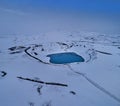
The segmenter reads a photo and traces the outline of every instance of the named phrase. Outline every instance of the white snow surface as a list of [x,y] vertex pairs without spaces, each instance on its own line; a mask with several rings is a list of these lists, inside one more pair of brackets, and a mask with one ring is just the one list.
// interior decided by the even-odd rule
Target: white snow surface
[[[0,106],[120,106],[120,35],[108,35],[91,32],[84,32],[76,31],[72,32],[64,31],[53,31],[55,32],[50,32],[39,35],[9,35],[11,36],[0,35]],[[57,65],[49,63],[49,58],[45,55],[53,53],[60,53],[63,52],[74,52],[82,56],[86,62]],[[35,82],[27,80],[23,80],[16,77],[27,78],[47,82],[53,82],[67,84],[67,87],[63,86],[52,85],[42,84]],[[40,62],[34,58],[26,54],[25,51],[29,46],[28,52],[33,56],[41,60],[45,63]],[[17,47],[12,52],[10,49],[11,47]],[[3,77],[3,72],[8,73]]]

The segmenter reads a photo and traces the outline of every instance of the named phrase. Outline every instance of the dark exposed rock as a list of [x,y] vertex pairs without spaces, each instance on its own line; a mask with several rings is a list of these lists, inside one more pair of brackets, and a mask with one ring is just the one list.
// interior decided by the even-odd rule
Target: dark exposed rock
[[16,49],[16,45],[15,47],[8,48],[9,50],[14,51]]
[[43,88],[43,85],[39,85],[37,88],[37,93],[38,91],[39,95],[43,94],[41,92],[42,86]]
[[26,47],[22,46],[15,46],[7,49],[11,51],[10,54],[14,54],[23,52],[24,51]]
[[52,82],[46,82],[38,80],[28,78],[18,77],[16,78],[20,79],[25,80],[38,83],[49,85],[53,85],[58,86],[69,87],[67,86],[69,85],[60,83]]
[[34,103],[33,102],[29,102],[29,106],[34,106]]
[[17,50],[24,49],[27,47],[21,46],[15,46],[7,49],[11,51]]
[[77,94],[73,91],[70,91],[71,94],[75,95]]
[[44,45],[39,45],[35,44],[35,47],[42,47]]
[[44,51],[44,48],[42,48],[41,51]]
[[4,71],[0,71],[1,74],[0,75],[2,77],[6,76],[8,74]]
[[34,52],[35,55],[38,55],[38,53]]
[[23,51],[16,51],[14,52],[10,52],[10,54],[22,53],[21,52]]

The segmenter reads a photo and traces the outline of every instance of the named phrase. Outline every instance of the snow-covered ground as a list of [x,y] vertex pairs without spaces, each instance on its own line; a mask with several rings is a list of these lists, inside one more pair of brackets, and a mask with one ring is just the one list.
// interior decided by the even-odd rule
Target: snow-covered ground
[[[65,31],[53,31],[55,32],[50,32],[39,35],[14,35],[8,36],[0,35],[0,105],[3,106],[120,106],[120,35],[108,35],[91,32],[87,32],[75,31],[71,32]],[[86,61],[82,63],[74,63],[63,65],[57,65],[49,63],[49,58],[45,56],[52,53],[59,53],[62,52],[74,52],[82,56]],[[68,86],[50,85],[43,83],[39,83],[39,81],[65,84]]]

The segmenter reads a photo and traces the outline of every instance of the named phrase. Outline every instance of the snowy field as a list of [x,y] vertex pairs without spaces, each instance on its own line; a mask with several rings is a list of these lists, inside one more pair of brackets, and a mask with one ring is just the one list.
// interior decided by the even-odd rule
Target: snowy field
[[[14,35],[8,36],[0,35],[0,106],[120,106],[120,35],[108,35],[91,32],[84,32],[76,31],[72,32],[62,31],[53,31],[55,32],[50,32],[39,35]],[[85,62],[59,65],[53,64],[49,62],[49,57],[46,57],[46,55],[56,53],[60,53],[63,52],[74,52],[82,56],[85,60]]]

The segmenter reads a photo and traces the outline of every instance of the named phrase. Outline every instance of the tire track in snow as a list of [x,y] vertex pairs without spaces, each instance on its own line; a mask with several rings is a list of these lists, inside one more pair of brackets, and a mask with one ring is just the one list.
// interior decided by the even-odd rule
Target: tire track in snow
[[117,97],[113,94],[100,85],[88,77],[83,73],[75,71],[70,65],[67,65],[69,69],[73,72],[82,76],[83,77],[90,83],[95,87],[104,93],[107,94],[107,95],[115,100],[120,103],[120,98]]

